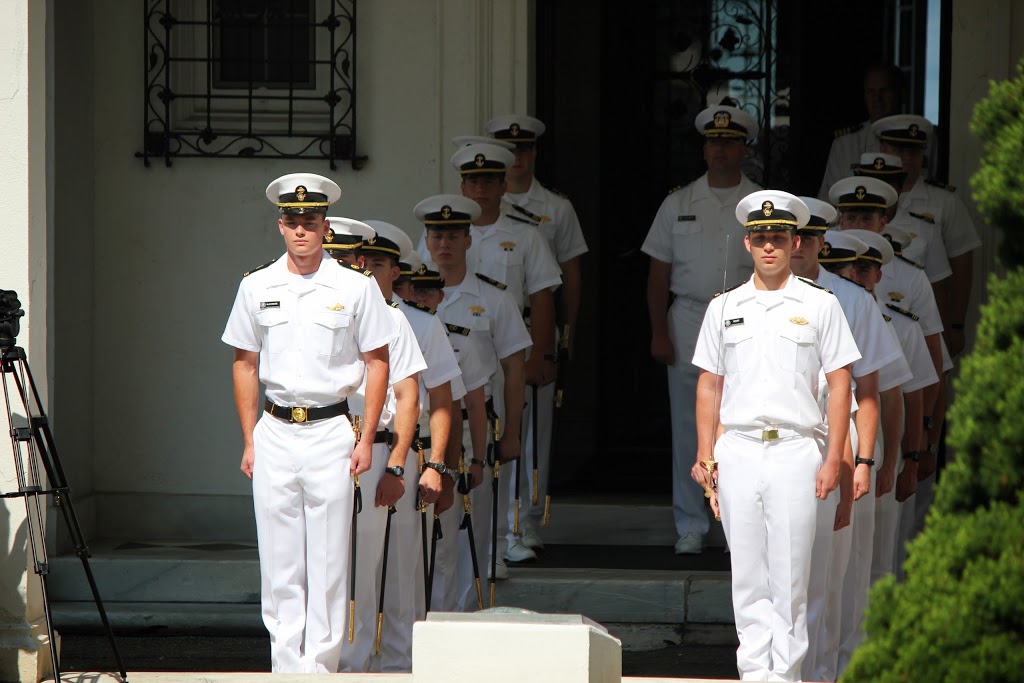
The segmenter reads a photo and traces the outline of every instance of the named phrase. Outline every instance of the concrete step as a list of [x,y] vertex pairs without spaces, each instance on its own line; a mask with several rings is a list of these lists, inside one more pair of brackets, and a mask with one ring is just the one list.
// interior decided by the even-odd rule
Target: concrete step
[[[610,496],[578,496],[552,497],[550,525],[540,531],[545,541],[556,544],[603,545],[650,545],[673,546],[678,538],[674,524],[671,501],[668,497],[632,495]],[[721,522],[716,522],[708,509],[710,530],[705,542],[708,547],[724,547],[725,543]]]
[[[256,547],[247,543],[201,544],[147,543],[110,540],[90,543],[93,554],[89,561],[104,605],[116,629],[129,631],[164,630],[233,633],[262,631],[259,607],[259,571]],[[537,565],[510,567],[510,579],[497,583],[496,603],[546,613],[582,614],[600,623],[691,625],[732,625],[729,571],[669,569],[567,567],[561,569]],[[98,627],[100,622],[80,560],[73,555],[51,558],[48,586],[56,625],[80,631]]]

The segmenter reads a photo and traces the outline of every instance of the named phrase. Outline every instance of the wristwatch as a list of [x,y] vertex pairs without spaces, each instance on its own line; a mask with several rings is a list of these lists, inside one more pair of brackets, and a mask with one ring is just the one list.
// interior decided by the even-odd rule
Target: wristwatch
[[457,481],[457,472],[455,469],[447,467],[444,463],[427,462],[423,464],[425,468],[433,469],[443,476],[446,475],[450,477],[454,483]]
[[385,472],[393,475],[400,478],[404,476],[404,467],[400,466],[393,466],[385,468]]
[[908,451],[903,453],[903,458],[911,460],[916,462],[920,460],[920,451]]
[[870,466],[868,467],[872,467],[875,465],[875,461],[873,458],[869,458],[855,457],[855,465],[859,465],[864,464]]

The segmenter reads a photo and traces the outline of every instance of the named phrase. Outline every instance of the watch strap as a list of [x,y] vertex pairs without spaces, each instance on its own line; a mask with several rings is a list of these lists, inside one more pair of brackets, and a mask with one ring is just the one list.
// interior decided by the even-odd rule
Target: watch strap
[[920,460],[920,451],[908,451],[903,453],[903,458],[911,460],[916,462]]
[[872,467],[875,465],[875,461],[873,458],[869,458],[855,457],[855,465],[859,465],[864,464],[870,466],[868,467]]

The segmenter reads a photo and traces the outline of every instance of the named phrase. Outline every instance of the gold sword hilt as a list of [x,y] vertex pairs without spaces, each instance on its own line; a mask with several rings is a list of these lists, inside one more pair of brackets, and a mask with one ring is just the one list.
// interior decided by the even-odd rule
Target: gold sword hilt
[[352,426],[355,438],[355,442],[358,443],[361,437],[361,417],[357,415],[352,417]]
[[354,642],[354,631],[355,609],[355,599],[351,598],[349,606],[349,620],[348,639],[348,643],[351,644]]
[[383,615],[382,611],[378,613],[376,631],[375,650],[375,654],[379,654],[381,650],[381,639],[382,633]]
[[[707,472],[708,476],[708,482],[705,486],[705,498],[711,499],[712,493],[717,489],[713,475],[717,468],[717,462],[712,455],[711,459],[701,461],[701,464]],[[720,513],[715,514],[716,521],[720,521],[721,519]]]

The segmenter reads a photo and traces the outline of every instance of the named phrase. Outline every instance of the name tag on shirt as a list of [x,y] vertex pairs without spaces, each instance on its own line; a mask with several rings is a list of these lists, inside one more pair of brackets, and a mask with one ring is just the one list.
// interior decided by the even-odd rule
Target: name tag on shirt
[[696,215],[677,215],[677,222],[690,221],[694,221],[697,219]]
[[269,308],[280,308],[280,301],[266,301],[264,302],[260,302],[260,308],[261,310]]
[[740,325],[744,324],[744,318],[740,318],[730,319],[725,321],[724,326],[728,328],[735,325]]

